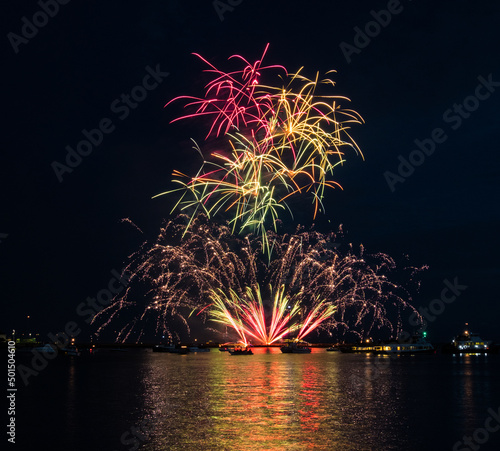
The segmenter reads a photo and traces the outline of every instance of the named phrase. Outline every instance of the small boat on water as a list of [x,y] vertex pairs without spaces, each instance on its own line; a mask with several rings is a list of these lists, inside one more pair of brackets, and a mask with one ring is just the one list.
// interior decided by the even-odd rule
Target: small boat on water
[[219,347],[219,351],[222,352],[228,352],[230,349],[238,347],[242,347],[242,343],[234,342],[225,342],[227,343],[220,344]]
[[228,353],[229,351],[230,355],[253,355],[253,354],[252,350],[248,347],[235,347],[233,348],[228,348]]
[[288,340],[285,345],[281,346],[280,349],[282,353],[298,353],[302,354],[311,353],[311,348],[309,347],[309,343],[305,342],[301,340]]

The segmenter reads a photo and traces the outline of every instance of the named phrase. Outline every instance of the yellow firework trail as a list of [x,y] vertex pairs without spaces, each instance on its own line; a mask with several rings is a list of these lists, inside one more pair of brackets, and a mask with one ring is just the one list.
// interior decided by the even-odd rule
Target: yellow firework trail
[[[325,211],[323,203],[326,188],[341,188],[339,183],[331,179],[335,167],[344,163],[344,150],[348,148],[361,155],[361,151],[349,133],[349,124],[363,122],[361,116],[352,110],[342,108],[340,103],[350,101],[346,97],[322,94],[322,90],[331,88],[336,84],[329,78],[320,79],[319,74],[312,80],[302,75],[302,69],[286,77],[287,84],[276,87],[260,84],[260,61],[252,65],[248,65],[241,71],[225,73],[214,68],[210,70],[216,77],[207,87],[205,99],[195,99],[196,112],[182,117],[216,116],[209,131],[216,130],[216,137],[220,138],[219,150],[207,156],[197,174],[193,177],[174,171],[174,181],[180,188],[160,193],[156,197],[178,191],[182,192],[179,201],[174,208],[180,207],[182,211],[194,211],[193,216],[200,212],[210,217],[223,212],[230,215],[233,233],[253,232],[261,236],[264,251],[270,253],[266,230],[275,228],[276,222],[286,210],[293,216],[289,201],[293,196],[309,195],[314,206],[313,218],[320,210]],[[195,142],[196,149],[203,155],[202,151]],[[241,80],[236,81],[239,73]]]

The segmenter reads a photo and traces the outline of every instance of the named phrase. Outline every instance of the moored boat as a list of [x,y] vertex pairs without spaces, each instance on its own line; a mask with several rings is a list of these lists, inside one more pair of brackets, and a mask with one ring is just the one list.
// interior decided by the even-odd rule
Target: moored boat
[[253,355],[253,353],[251,349],[247,347],[236,347],[234,348],[228,348],[228,353],[229,351],[230,355]]
[[288,340],[285,345],[281,346],[280,349],[282,353],[301,353],[299,354],[311,353],[311,348],[310,348],[308,343],[301,340]]
[[231,349],[237,347],[241,347],[242,345],[242,343],[232,342],[225,342],[227,343],[220,344],[219,347],[219,351],[222,352],[228,352],[230,348]]
[[426,333],[422,334],[418,334],[412,337],[412,339],[408,342],[394,342],[375,345],[372,352],[375,354],[431,354],[435,353],[435,349],[433,345],[426,340]]
[[374,344],[370,342],[371,343],[349,344],[339,346],[339,350],[343,353],[370,353],[374,351],[375,350],[375,346]]
[[453,339],[451,344],[451,348],[452,352],[459,353],[486,353],[491,352],[491,341],[484,340],[476,333],[470,332],[468,328],[468,324],[466,322],[466,327],[464,331]]
[[372,353],[375,347],[373,340],[371,338],[367,338],[360,342],[355,344],[342,344],[337,347],[343,353]]

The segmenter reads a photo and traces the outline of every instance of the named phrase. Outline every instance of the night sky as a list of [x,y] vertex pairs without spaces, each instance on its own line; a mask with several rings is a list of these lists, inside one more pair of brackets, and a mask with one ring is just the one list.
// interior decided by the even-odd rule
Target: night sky
[[[336,93],[351,98],[350,107],[362,114],[366,124],[353,126],[351,133],[365,155],[365,160],[352,153],[334,175],[345,189],[326,192],[326,214],[316,219],[316,227],[324,233],[342,224],[351,242],[364,245],[368,252],[384,252],[415,265],[429,265],[414,305],[428,307],[446,286],[445,280],[467,286],[429,325],[431,340],[449,340],[467,321],[486,338],[499,340],[499,215],[500,131],[498,111],[500,104],[500,6],[497,2],[449,1],[274,1],[254,0],[230,1],[72,1],[53,7],[47,19],[37,1],[9,2],[3,5],[3,119],[1,175],[0,256],[0,331],[59,332],[70,319],[90,330],[76,313],[77,305],[103,288],[144,240],[155,238],[163,219],[168,218],[176,197],[150,198],[171,188],[171,170],[194,171],[199,163],[188,139],[202,139],[206,131],[196,122],[169,123],[181,112],[179,104],[164,109],[165,103],[179,95],[202,95],[204,65],[191,54],[197,52],[219,67],[225,67],[228,56],[237,53],[254,62],[271,43],[265,62],[284,65],[291,73],[304,65],[307,76],[335,69]],[[52,163],[65,163],[68,145],[74,149],[85,136],[81,132],[101,126],[109,131],[75,167],[58,179]],[[148,72],[156,71],[157,82],[143,101],[128,105],[120,98],[141,84]],[[311,226],[312,211],[300,208],[293,221]],[[402,176],[397,170],[402,158],[419,164]],[[427,155],[417,151],[417,141],[435,150]],[[375,26],[376,12],[389,9],[394,12],[377,14],[385,26]],[[121,220],[127,217],[143,230],[143,234]]]

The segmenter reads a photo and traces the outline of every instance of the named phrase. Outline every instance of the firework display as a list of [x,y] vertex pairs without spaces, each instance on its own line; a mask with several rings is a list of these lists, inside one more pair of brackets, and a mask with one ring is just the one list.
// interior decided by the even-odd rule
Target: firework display
[[[353,333],[360,338],[366,337],[376,330],[381,330],[394,336],[398,335],[402,314],[418,314],[409,303],[411,299],[407,291],[389,280],[396,270],[394,260],[385,254],[365,255],[362,246],[356,252],[351,245],[338,243],[342,233],[323,233],[299,229],[292,235],[267,232],[273,244],[273,259],[268,263],[262,256],[260,236],[240,238],[232,234],[229,227],[212,222],[202,215],[191,221],[191,226],[186,233],[185,226],[190,219],[187,215],[180,215],[163,226],[157,239],[137,252],[125,269],[130,282],[126,291],[118,296],[113,303],[98,314],[94,320],[102,320],[99,332],[113,320],[121,319],[124,323],[118,335],[120,342],[129,339],[133,331],[138,340],[153,321],[158,334],[172,336],[171,324],[176,317],[189,329],[189,319],[195,317],[208,324],[222,324],[233,332],[232,337],[246,343],[271,344],[285,337],[304,338],[314,331],[323,330],[340,334]],[[410,268],[412,278],[416,269]]]
[[[294,234],[278,234],[277,229],[285,210],[293,216],[289,199],[296,195],[308,196],[314,205],[313,218],[322,209],[325,189],[341,186],[331,178],[336,166],[344,162],[344,149],[351,149],[362,155],[348,131],[348,124],[363,122],[355,111],[341,108],[340,103],[349,99],[329,94],[335,83],[330,78],[306,78],[300,70],[290,75],[282,65],[264,66],[262,62],[267,52],[267,46],[261,58],[252,64],[240,56],[230,57],[241,67],[231,72],[223,72],[197,54],[208,67],[209,80],[202,98],[179,96],[168,103],[184,100],[187,113],[173,121],[202,118],[208,128],[205,140],[218,149],[208,153],[195,142],[195,146],[204,161],[196,175],[190,176],[174,171],[175,181],[180,188],[157,194],[182,193],[174,209],[188,212],[166,222],[154,243],[144,245],[131,259],[125,271],[131,284],[94,318],[101,323],[98,333],[112,321],[123,320],[117,340],[141,339],[150,321],[154,321],[156,333],[173,339],[179,321],[189,330],[192,323],[222,327],[243,344],[256,343],[268,345],[287,339],[303,340],[313,332],[323,330],[340,335],[350,333],[362,339],[378,329],[392,336],[399,335],[402,314],[421,316],[411,307],[409,292],[389,279],[397,270],[394,260],[385,254],[365,255],[362,246],[357,250],[342,241],[342,233],[323,233],[298,227]],[[281,80],[276,86],[264,82],[264,76]],[[215,222],[213,218],[224,213],[228,220]]]
[[[261,59],[252,64],[240,56],[232,56],[245,66],[240,70],[225,73],[197,54],[211,68],[206,71],[214,78],[205,86],[205,96],[201,98],[182,96],[172,100],[188,100],[186,108],[194,111],[177,119],[210,118],[211,122],[206,139],[215,138],[220,149],[207,156],[196,142],[195,147],[204,158],[203,164],[194,178],[174,170],[174,182],[181,185],[179,189],[160,193],[159,196],[177,191],[182,192],[177,207],[194,211],[192,218],[200,211],[210,217],[227,211],[232,231],[241,234],[250,232],[259,234],[265,251],[270,252],[266,232],[269,227],[275,230],[277,221],[285,211],[294,216],[287,202],[292,196],[307,195],[314,205],[313,217],[324,208],[323,201],[325,188],[342,187],[330,177],[335,167],[344,162],[344,149],[348,148],[362,154],[348,132],[348,124],[363,122],[355,111],[341,108],[340,102],[347,102],[348,98],[319,92],[332,88],[335,84],[330,78],[320,79],[319,73],[312,80],[302,75],[302,69],[290,75],[283,66],[262,66],[262,61],[267,51],[267,46]],[[278,72],[280,84],[276,86],[263,84],[263,72]]]

